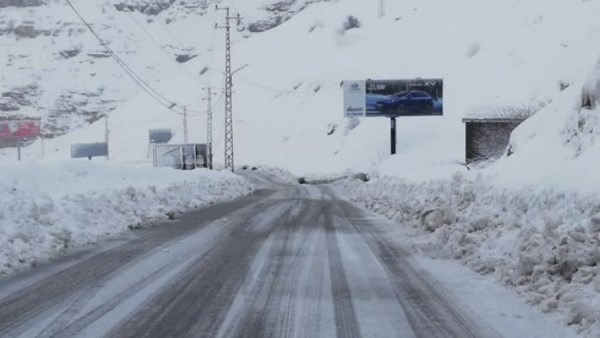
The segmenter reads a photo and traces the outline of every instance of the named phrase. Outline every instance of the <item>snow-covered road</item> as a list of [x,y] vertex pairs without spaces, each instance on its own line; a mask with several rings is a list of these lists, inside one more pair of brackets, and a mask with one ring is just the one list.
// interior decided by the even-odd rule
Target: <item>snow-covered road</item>
[[101,337],[211,337],[215,336],[292,337],[495,337],[501,336],[483,320],[456,301],[431,275],[418,267],[407,252],[395,243],[373,215],[336,196],[328,187],[277,185],[261,179],[265,186],[251,196],[184,214],[177,219],[60,259],[52,263],[0,281],[0,337]]

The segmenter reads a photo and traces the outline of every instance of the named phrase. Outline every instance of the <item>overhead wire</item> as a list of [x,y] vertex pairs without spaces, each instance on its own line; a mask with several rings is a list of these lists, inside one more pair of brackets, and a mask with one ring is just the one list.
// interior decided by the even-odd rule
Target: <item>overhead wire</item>
[[158,48],[162,51],[165,56],[171,60],[182,70],[188,75],[195,80],[204,85],[204,82],[200,81],[199,77],[191,73],[189,70],[173,59],[173,55],[169,54],[160,43],[139,21],[131,11],[128,11],[128,13],[131,18],[142,30]]
[[[257,82],[238,75],[236,78],[246,83],[265,90],[274,92],[278,94],[314,94],[316,90],[302,90],[302,91],[283,89],[277,88]],[[323,86],[319,89],[326,89],[336,85],[334,83],[333,85]]]
[[249,80],[241,76],[237,76],[236,79],[238,79],[242,81],[260,88],[271,91],[278,92],[278,93],[283,92],[282,90],[269,86],[256,82],[252,80]]
[[[171,111],[181,115],[186,114],[190,116],[200,116],[207,113],[205,111],[186,110],[186,112],[174,109],[178,105],[173,101],[165,97],[153,88],[131,69],[118,55],[99,35],[85,19],[70,0],[65,0],[78,17],[103,47],[108,51],[110,55],[131,79],[153,99],[162,106]],[[283,90],[259,83],[255,81],[247,79],[243,77],[238,76],[236,77],[242,81],[260,88],[282,94],[301,94],[310,92],[300,92],[287,90]],[[166,56],[171,57],[163,48],[160,44],[129,11],[129,15],[144,32],[161,50]],[[216,32],[213,30],[211,45],[211,67],[206,71],[209,71],[209,84],[212,83],[212,75],[214,63]],[[185,48],[182,42],[158,19],[159,23],[172,38],[183,48]],[[196,76],[192,75],[188,70],[182,67],[188,75],[193,76],[196,80],[200,80]],[[223,98],[223,95],[221,95],[220,102]],[[236,6],[231,6],[236,10]]]
[[64,0],[66,2],[92,34],[116,62],[135,83],[141,88],[152,98],[158,103],[169,110],[182,115],[184,113],[173,108],[178,105],[173,101],[166,98],[147,83],[128,66],[116,53],[98,34],[76,8],[70,0]]
[[[135,17],[129,10],[130,16],[136,23],[153,42],[160,48],[162,52],[170,58],[171,57],[169,54],[160,43]],[[216,33],[214,29],[211,38],[210,48],[211,58],[210,56],[211,64],[207,70],[208,74],[208,84],[211,84],[213,70]],[[182,49],[186,49],[183,44],[172,31],[167,28],[162,22],[163,21],[158,20],[159,24],[161,24],[167,33],[180,45]],[[199,77],[193,74],[187,69],[178,63],[177,65],[188,75],[193,78],[201,84],[206,86],[206,82],[202,82]],[[187,111],[189,112],[196,113],[196,115],[187,115],[194,116],[199,116],[207,113],[205,111]],[[198,54],[203,56],[206,52]]]
[[182,49],[184,49],[186,48],[184,44],[178,39],[176,35],[172,33],[172,32],[161,20],[157,20],[157,21],[164,29],[179,45]]
[[209,72],[208,76],[209,84],[212,85],[212,78],[213,70],[215,59],[216,29],[213,29],[212,31],[210,47],[211,48],[210,53],[211,53],[210,60],[210,65],[208,70],[207,71]]

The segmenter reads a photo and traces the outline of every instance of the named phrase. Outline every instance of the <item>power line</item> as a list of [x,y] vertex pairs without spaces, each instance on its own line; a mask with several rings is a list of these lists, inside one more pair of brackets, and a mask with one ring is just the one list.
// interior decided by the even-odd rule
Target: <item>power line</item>
[[[283,89],[280,89],[267,85],[251,80],[245,78],[240,76],[237,78],[241,80],[241,81],[259,88],[269,91],[275,92],[279,94],[314,94],[316,90],[307,90],[299,91]],[[335,85],[327,85],[329,86],[324,86],[319,89],[326,89],[331,87]]]
[[169,54],[160,43],[143,25],[143,24],[138,21],[133,12],[129,11],[128,12],[129,15],[133,20],[142,30],[150,39],[163,53],[168,59],[172,61],[182,70],[188,75],[195,80],[204,85],[205,83],[201,81],[196,75],[192,74],[189,70],[173,59],[173,55]]
[[216,34],[216,30],[212,30],[211,40],[210,49],[211,47],[210,54],[211,52],[210,61],[210,67],[208,70],[209,74],[208,75],[209,84],[212,85],[212,78],[213,70],[215,59],[214,54],[215,56],[215,46]]
[[277,92],[282,92],[282,90],[276,88],[261,84],[257,82],[250,80],[243,78],[245,77],[238,76],[238,78],[244,82],[266,90]]
[[130,78],[158,103],[168,109],[179,114],[183,113],[173,109],[177,104],[174,102],[166,98],[150,86],[129,67],[96,32],[69,0],[65,0],[65,1],[88,29],[104,48],[108,51],[111,56]]
[[161,20],[157,20],[159,23],[169,35],[171,35],[173,38],[179,45],[182,49],[185,49],[185,47],[183,43],[176,37],[176,35],[171,32],[168,28]]

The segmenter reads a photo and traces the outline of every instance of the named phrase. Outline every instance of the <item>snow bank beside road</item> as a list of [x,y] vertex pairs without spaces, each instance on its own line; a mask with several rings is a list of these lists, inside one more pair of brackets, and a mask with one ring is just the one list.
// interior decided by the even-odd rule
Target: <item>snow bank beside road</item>
[[23,266],[35,264],[37,260],[57,255],[69,247],[82,245],[93,242],[104,236],[118,233],[152,219],[165,217],[166,213],[194,208],[213,202],[230,199],[250,193],[252,189],[245,179],[227,172],[214,172],[199,170],[183,172],[164,168],[154,168],[143,165],[126,165],[78,161],[53,163],[32,163],[0,166],[0,191],[4,191],[0,196],[0,275]]
[[567,324],[574,325],[585,335],[600,336],[600,200],[600,196],[529,187],[505,189],[494,186],[485,178],[467,179],[461,175],[455,175],[452,179],[419,183],[411,183],[393,178],[377,179],[365,184],[348,181],[345,185],[348,197],[410,229],[417,247],[453,257],[481,274],[494,274],[502,283],[513,287],[530,302],[546,312],[558,311],[563,315]]

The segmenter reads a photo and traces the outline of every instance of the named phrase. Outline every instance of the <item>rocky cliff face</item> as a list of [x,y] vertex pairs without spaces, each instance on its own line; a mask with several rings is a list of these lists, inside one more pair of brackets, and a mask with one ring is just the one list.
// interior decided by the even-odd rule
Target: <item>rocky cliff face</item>
[[276,27],[285,22],[304,9],[313,3],[320,2],[324,2],[327,0],[306,0],[302,1],[294,0],[282,0],[264,6],[263,8],[269,15],[264,19],[262,19],[249,23],[246,27],[249,31],[254,33],[266,31]]
[[134,0],[128,0],[130,1],[125,1],[115,4],[115,8],[120,11],[127,11],[131,12],[136,11],[148,15],[157,15],[169,8],[175,3],[175,0],[156,0],[152,1]]
[[[43,133],[48,137],[58,136],[97,120],[140,91],[134,82],[129,79],[83,25],[63,0],[0,0],[0,44],[6,52],[0,54],[0,63],[6,71],[0,74],[0,118],[29,117],[42,117]],[[206,65],[192,65],[194,57],[212,46],[197,44],[198,37],[189,33],[194,24],[208,19],[207,15],[221,0],[189,0],[185,1],[167,0],[87,0],[74,3],[101,37],[144,81],[155,85],[179,67],[199,78],[206,72]],[[237,29],[245,33],[245,37],[271,29],[284,22],[311,4],[322,0],[292,0],[268,1],[250,6],[247,0],[227,2],[251,13]]]

